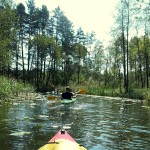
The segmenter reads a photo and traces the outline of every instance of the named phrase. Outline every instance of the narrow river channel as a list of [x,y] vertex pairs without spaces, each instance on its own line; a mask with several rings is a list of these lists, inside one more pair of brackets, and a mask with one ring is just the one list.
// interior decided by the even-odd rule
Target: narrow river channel
[[70,105],[65,105],[55,101],[49,100],[43,95],[39,98],[22,100],[17,100],[10,102],[0,103],[0,150],[36,150],[40,147],[47,143],[50,138],[61,128],[65,128],[72,137],[79,143],[85,146],[89,150],[150,150],[150,109],[143,107],[142,103],[137,101],[133,101],[118,99],[114,99],[102,97],[90,96],[79,96],[76,102]]

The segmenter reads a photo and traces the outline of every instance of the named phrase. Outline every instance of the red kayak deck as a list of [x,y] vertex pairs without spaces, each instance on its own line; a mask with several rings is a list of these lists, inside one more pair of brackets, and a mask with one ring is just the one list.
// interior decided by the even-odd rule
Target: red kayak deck
[[61,139],[67,140],[77,143],[67,132],[66,130],[59,130],[56,134],[49,142],[54,142]]
[[66,130],[59,130],[56,134],[48,143],[49,144],[46,144],[37,150],[87,150],[87,149],[83,147],[83,146],[79,144],[68,134]]

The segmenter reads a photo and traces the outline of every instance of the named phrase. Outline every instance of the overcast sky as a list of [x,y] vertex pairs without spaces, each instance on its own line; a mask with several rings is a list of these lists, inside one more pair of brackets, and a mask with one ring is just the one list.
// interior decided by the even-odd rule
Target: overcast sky
[[[63,11],[65,15],[73,24],[75,28],[76,29],[80,27],[82,28],[85,33],[88,32],[94,31],[96,34],[96,38],[105,43],[108,42],[109,36],[110,27],[113,25],[113,15],[115,7],[115,6],[119,0],[35,0],[35,5],[40,8],[41,8],[42,5],[46,5],[49,11],[51,11],[55,9],[55,8],[59,6],[62,11]],[[25,4],[26,0],[14,0],[15,3],[17,3],[21,2]]]

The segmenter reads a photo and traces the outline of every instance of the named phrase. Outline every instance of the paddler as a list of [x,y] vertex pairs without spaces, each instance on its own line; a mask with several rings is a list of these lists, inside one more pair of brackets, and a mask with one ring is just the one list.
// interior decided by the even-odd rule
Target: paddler
[[62,93],[61,98],[62,99],[72,99],[74,95],[71,91],[73,91],[68,87],[66,87],[66,92]]

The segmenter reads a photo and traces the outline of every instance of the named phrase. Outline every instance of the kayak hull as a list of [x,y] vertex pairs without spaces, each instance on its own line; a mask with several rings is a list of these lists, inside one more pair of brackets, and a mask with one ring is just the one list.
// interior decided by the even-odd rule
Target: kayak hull
[[45,145],[38,150],[87,150],[86,148],[78,144],[67,132],[68,131],[63,130],[59,130],[61,131],[58,131],[56,135],[48,142],[49,143]]
[[62,99],[61,102],[63,104],[67,104],[72,103],[76,101],[76,98],[71,98],[73,99]]
[[57,140],[63,140],[61,139],[71,141],[73,142],[76,142],[68,133],[66,130],[59,130],[55,135],[49,142],[55,142]]
[[54,143],[50,143],[45,145],[38,150],[88,150],[82,146],[80,146],[80,145],[76,143],[71,141],[65,141],[67,140],[62,141],[60,140]]

